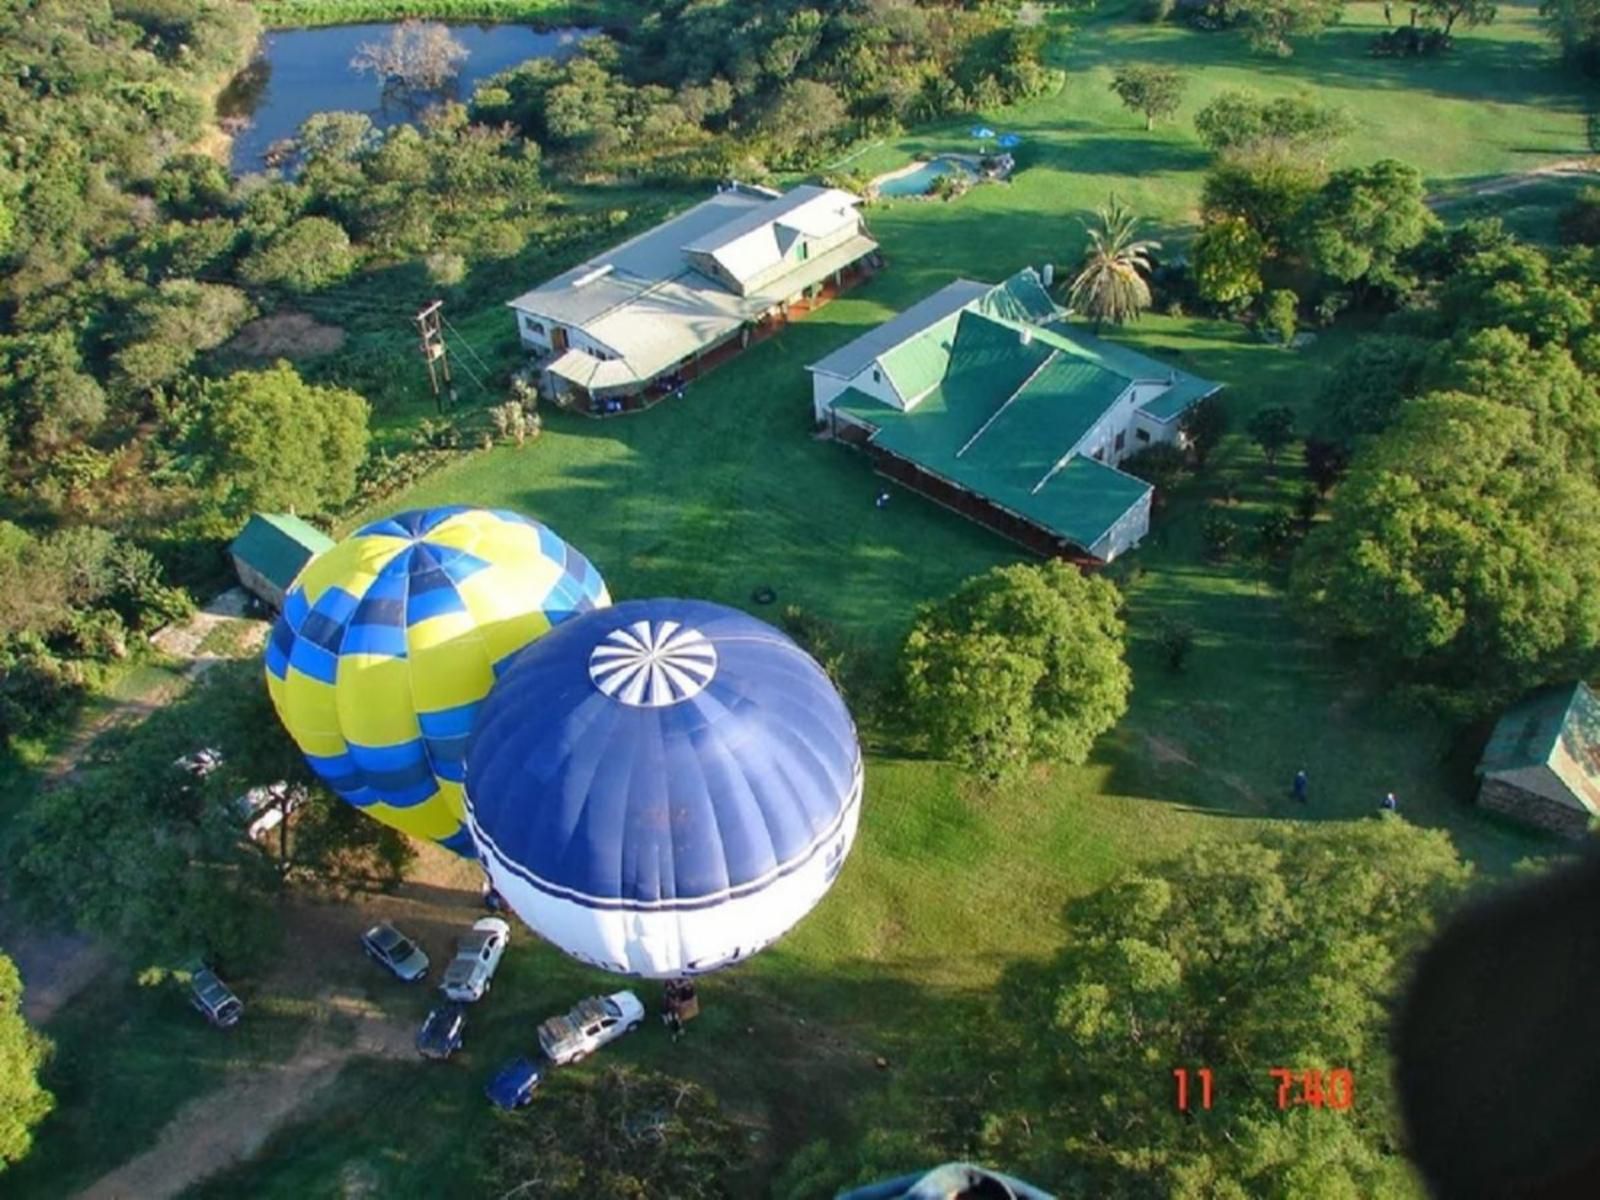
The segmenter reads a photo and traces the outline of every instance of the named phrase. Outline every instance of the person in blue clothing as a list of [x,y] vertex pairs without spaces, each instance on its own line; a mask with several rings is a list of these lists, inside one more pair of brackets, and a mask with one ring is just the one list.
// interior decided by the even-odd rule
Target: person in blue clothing
[[1393,792],[1387,792],[1380,804],[1380,811],[1385,812],[1397,812],[1397,798]]
[[1308,802],[1308,773],[1302,768],[1295,775],[1292,787],[1293,795],[1296,800],[1303,804]]

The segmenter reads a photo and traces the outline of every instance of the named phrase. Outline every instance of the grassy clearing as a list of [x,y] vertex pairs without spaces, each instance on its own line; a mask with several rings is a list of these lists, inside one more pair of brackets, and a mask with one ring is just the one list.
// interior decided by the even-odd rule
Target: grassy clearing
[[147,989],[113,972],[62,1011],[49,1027],[56,1049],[43,1078],[58,1106],[39,1131],[35,1152],[4,1175],[7,1197],[57,1197],[72,1194],[111,1167],[146,1149],[173,1115],[189,1101],[220,1085],[229,1072],[282,1060],[289,1054],[302,1032],[293,1006],[278,999],[244,996],[251,1009],[249,1018],[231,1032],[211,1029],[195,1014],[175,985]]

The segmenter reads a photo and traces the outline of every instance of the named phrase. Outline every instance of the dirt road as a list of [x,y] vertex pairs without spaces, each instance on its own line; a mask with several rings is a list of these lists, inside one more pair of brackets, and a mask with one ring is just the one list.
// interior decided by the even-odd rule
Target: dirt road
[[[396,1058],[412,1056],[411,1029],[387,1017],[371,1003],[348,994],[329,992],[319,998],[319,1016],[292,1057],[280,1064],[252,1067],[220,1089],[197,1097],[182,1108],[163,1130],[155,1145],[78,1194],[80,1200],[167,1200],[208,1176],[254,1155],[276,1129],[332,1082],[346,1063],[359,1056]],[[353,1027],[354,1038],[334,1034],[336,1026]]]

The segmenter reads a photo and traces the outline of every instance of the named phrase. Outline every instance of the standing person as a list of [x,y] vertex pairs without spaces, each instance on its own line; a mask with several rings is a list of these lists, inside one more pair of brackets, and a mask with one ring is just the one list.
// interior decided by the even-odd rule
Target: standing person
[[1391,0],[1384,0],[1383,7],[1383,12],[1386,23],[1392,27],[1392,5]]
[[1296,774],[1293,781],[1293,794],[1295,799],[1303,804],[1308,803],[1308,774],[1303,767]]
[[1384,798],[1380,803],[1380,811],[1387,812],[1397,812],[1397,797],[1392,791],[1385,794]]

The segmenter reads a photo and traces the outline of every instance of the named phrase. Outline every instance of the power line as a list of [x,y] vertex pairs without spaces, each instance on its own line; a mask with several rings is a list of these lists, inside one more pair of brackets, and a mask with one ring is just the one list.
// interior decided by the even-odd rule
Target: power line
[[441,318],[445,327],[457,340],[478,364],[486,375],[493,374],[492,369],[477,352],[472,345],[446,317],[441,312]]

